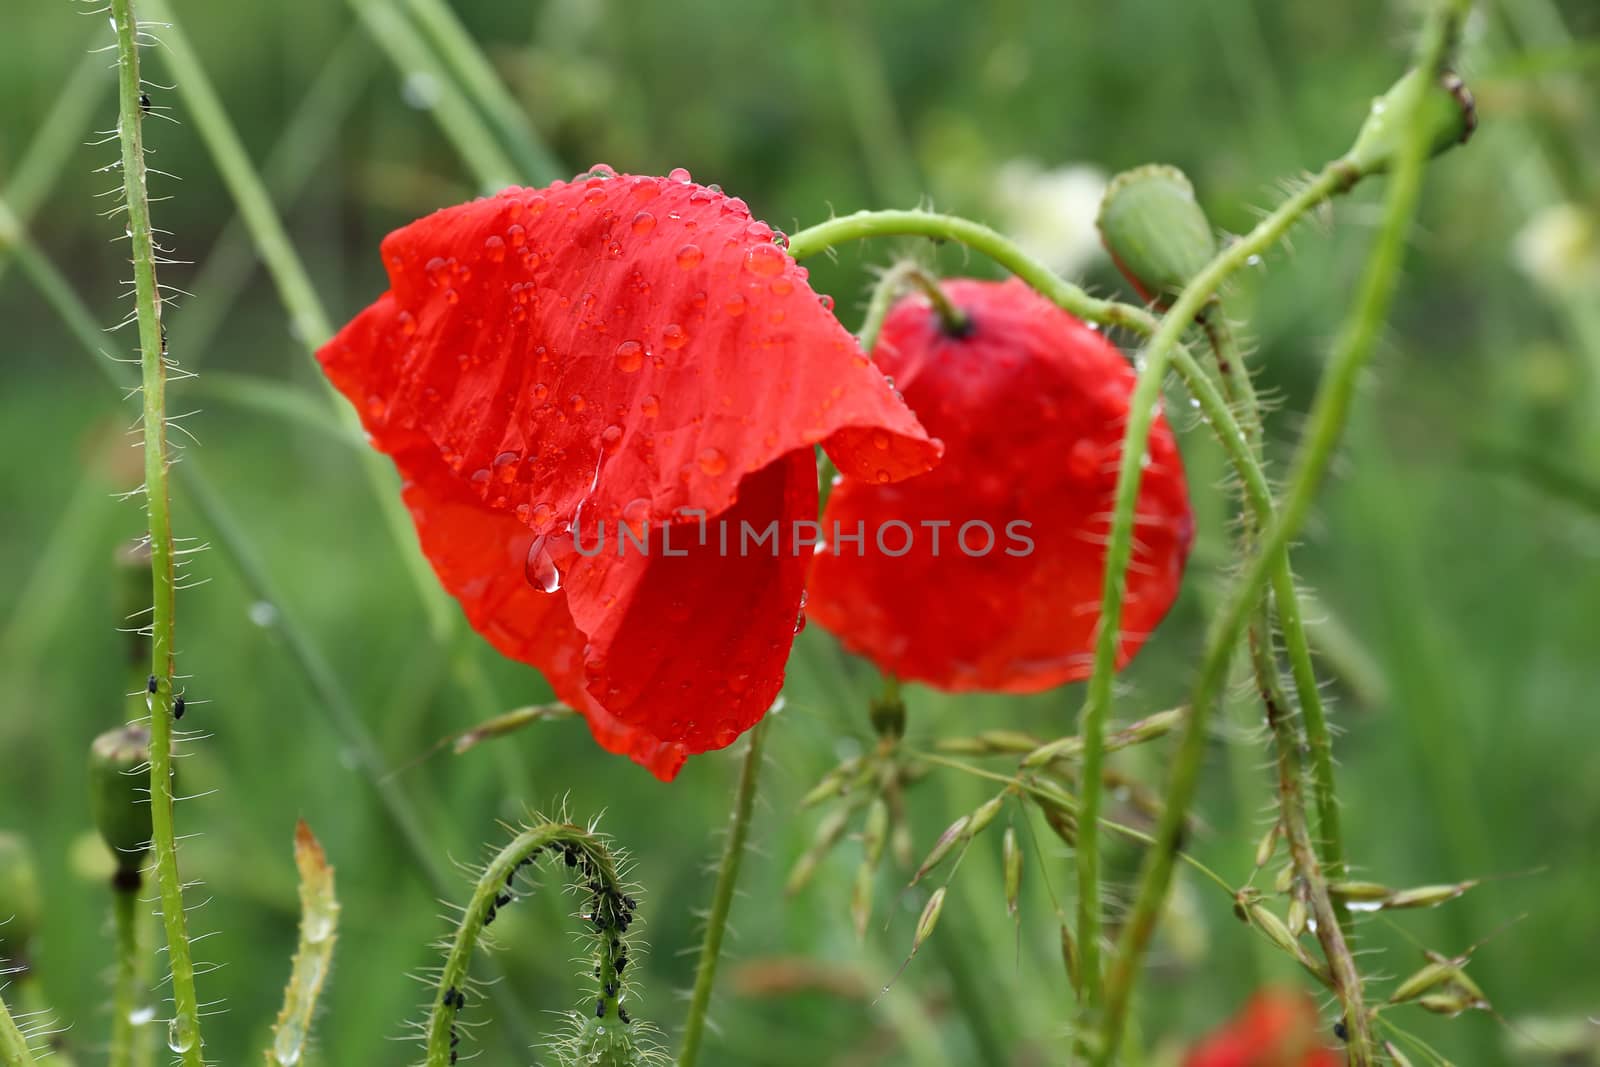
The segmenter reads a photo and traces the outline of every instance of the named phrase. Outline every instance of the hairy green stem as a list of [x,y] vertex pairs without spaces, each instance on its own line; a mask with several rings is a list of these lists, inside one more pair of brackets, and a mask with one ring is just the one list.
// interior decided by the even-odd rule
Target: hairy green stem
[[716,882],[677,1059],[678,1067],[692,1067],[698,1058],[728,919],[747,842],[769,718],[762,718],[751,731],[736,787]]
[[[162,35],[172,70],[187,101],[198,130],[212,156],[290,316],[294,332],[312,354],[333,335],[332,325],[303,263],[295,251],[265,189],[204,70],[166,0],[144,0],[166,25]],[[454,616],[426,561],[415,549],[411,523],[382,456],[370,450],[362,453],[361,464],[390,534],[399,549],[435,637],[446,638],[454,627]],[[348,404],[335,400],[340,419],[359,434],[358,418]]]
[[17,1027],[5,1003],[4,998],[0,996],[0,1063],[7,1067],[35,1067],[36,1062],[24,1036]]
[[620,931],[619,921],[626,898],[612,853],[601,837],[572,824],[543,822],[522,831],[494,857],[484,870],[463,913],[441,971],[425,1032],[425,1067],[449,1067],[457,1022],[470,984],[469,966],[488,922],[492,921],[498,909],[508,903],[517,872],[533,863],[546,848],[569,851],[578,858],[567,865],[580,867],[598,888],[596,914],[590,920],[598,931],[599,956],[598,993],[602,1018],[617,1019],[626,946],[612,931]]
[[1270,629],[1254,628],[1250,636],[1251,660],[1259,693],[1275,743],[1280,816],[1294,869],[1315,921],[1317,938],[1322,946],[1346,1028],[1347,1055],[1350,1067],[1370,1067],[1376,1061],[1369,1019],[1363,1002],[1362,983],[1307,827],[1300,756],[1300,738],[1280,682],[1278,665],[1270,644]]
[[[1147,854],[1130,920],[1124,926],[1108,981],[1096,1063],[1111,1063],[1122,1031],[1140,961],[1169,888],[1174,858],[1180,844],[1184,816],[1192,799],[1204,753],[1206,714],[1226,676],[1227,663],[1272,572],[1274,560],[1301,528],[1342,432],[1360,373],[1367,364],[1393,298],[1408,229],[1419,196],[1423,163],[1428,147],[1419,121],[1421,94],[1426,82],[1416,82],[1417,90],[1395,102],[1397,128],[1405,133],[1393,169],[1381,225],[1354,305],[1341,332],[1313,404],[1289,480],[1289,489],[1273,523],[1263,533],[1259,552],[1249,560],[1217,620],[1191,696],[1192,716],[1174,766],[1155,847]],[[1418,65],[1424,71],[1437,71],[1467,5],[1453,1],[1436,7],[1424,29]],[[1174,338],[1202,302],[1180,300],[1165,321]],[[1305,200],[1307,191],[1332,180],[1330,191],[1344,180],[1337,176],[1350,165],[1337,161],[1289,203]],[[1210,267],[1186,291],[1186,296],[1209,281]],[[1282,208],[1256,228],[1266,227],[1282,214]],[[1238,251],[1237,243],[1222,258]]]
[[174,1009],[169,1042],[185,1067],[203,1067],[204,1060],[190,943],[188,939],[174,823],[172,780],[175,604],[174,557],[170,518],[165,403],[166,365],[161,338],[161,301],[155,275],[155,253],[146,189],[138,47],[139,30],[131,0],[111,0],[110,11],[117,38],[119,97],[119,133],[128,236],[134,274],[143,402],[145,494],[152,576],[151,653],[152,691],[146,696],[151,719],[150,752],[152,843],[171,972]]
[[[1271,607],[1274,603],[1313,759],[1321,857],[1330,879],[1341,879],[1345,873],[1342,819],[1337,799],[1331,737],[1287,547],[1273,559],[1271,578],[1272,601],[1263,598],[1254,627],[1254,641],[1271,652]],[[1215,302],[1202,314],[1202,326],[1216,357],[1226,390],[1240,413],[1240,424],[1259,465],[1263,458],[1263,427],[1259,404],[1247,366],[1219,303]],[[1249,507],[1240,536],[1241,558],[1248,556],[1260,531],[1272,521],[1274,507],[1268,487],[1263,483],[1251,484],[1249,476],[1242,471]],[[1342,901],[1334,902],[1334,911],[1348,935],[1350,916]]]

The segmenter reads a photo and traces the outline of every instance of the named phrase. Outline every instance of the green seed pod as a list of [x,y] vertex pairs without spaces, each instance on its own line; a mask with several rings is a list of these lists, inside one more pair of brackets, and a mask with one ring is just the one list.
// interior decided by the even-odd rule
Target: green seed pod
[[1018,845],[1017,836],[1013,827],[1007,827],[1003,835],[1002,850],[1004,890],[1008,912],[1014,919],[1019,917],[1021,880],[1023,871],[1023,856]]
[[1079,955],[1076,941],[1069,924],[1062,922],[1060,926],[1060,937],[1063,961],[1068,975],[1071,986],[1075,989],[1081,989],[1080,978]]
[[591,1012],[585,1012],[570,1040],[571,1055],[561,1058],[561,1062],[588,1065],[595,1067],[639,1067],[656,1059],[648,1054],[651,1050],[639,1041],[635,1025],[612,1018],[596,1018]]
[[940,916],[946,895],[946,887],[939,887],[929,898],[919,918],[913,940],[911,955],[915,955],[927,938],[932,934]]
[[792,895],[802,890],[809,882],[819,864],[839,841],[845,831],[851,811],[850,807],[840,807],[829,813],[819,824],[810,847],[797,861],[791,871],[786,884],[786,893]]
[[1451,885],[1436,885],[1396,891],[1387,897],[1382,903],[1383,909],[1397,909],[1434,907],[1455,899],[1480,883],[1475,880],[1471,880]]
[[1394,892],[1391,888],[1376,882],[1360,881],[1331,882],[1328,887],[1330,895],[1347,901],[1368,902],[1383,901]]
[[1270,861],[1276,850],[1281,830],[1281,822],[1275,821],[1258,844],[1255,855],[1255,865],[1258,869],[1266,866]]
[[864,940],[866,929],[872,912],[874,875],[873,866],[864,862],[857,869],[850,905],[850,910],[853,928],[858,942]]
[[1041,744],[1038,738],[1020,731],[996,729],[986,731],[979,735],[979,740],[985,745],[987,753],[1010,754],[1030,752]]
[[139,773],[149,764],[149,728],[142,725],[130,725],[101,734],[92,744],[89,762],[90,808],[96,827],[116,861],[118,880],[131,879],[134,885],[152,835],[151,810],[147,774]]
[[1074,735],[1062,738],[1037,747],[1028,752],[1021,761],[1023,767],[1033,769],[1057,760],[1074,758],[1081,753],[1083,746],[1082,739]]
[[883,798],[879,796],[874,798],[869,807],[862,835],[865,864],[869,871],[877,866],[881,859],[887,838],[890,816],[888,806]]
[[1451,963],[1431,962],[1399,983],[1389,999],[1389,1003],[1399,1003],[1412,1000],[1429,992],[1450,981],[1456,969]]
[[969,841],[981,833],[991,824],[1002,808],[1007,792],[1003,792],[983,804],[972,813],[970,822],[964,835]]
[[1416,1003],[1425,1010],[1435,1014],[1450,1016],[1458,1015],[1468,1010],[1485,1007],[1484,1003],[1462,989],[1451,989],[1444,992],[1417,997]]
[[0,832],[0,958],[13,961],[25,961],[28,955],[28,947],[42,920],[42,898],[31,851],[25,839],[13,833]]
[[945,830],[913,876],[910,884],[915,885],[922,877],[939,865],[966,836],[966,832],[972,817],[964,814]]
[[1040,807],[1048,826],[1068,847],[1076,847],[1078,826],[1076,816],[1064,809],[1053,805],[1041,804]]
[[1280,947],[1298,958],[1301,950],[1298,942],[1282,919],[1263,905],[1251,905],[1249,909],[1249,916],[1252,924],[1257,928],[1270,940]]
[[1398,127],[1393,116],[1414,93],[1423,93],[1418,121],[1425,132],[1429,155],[1438,155],[1454,145],[1467,141],[1476,127],[1475,101],[1458,75],[1448,71],[1430,80],[1419,70],[1412,70],[1402,77],[1385,95],[1374,100],[1368,116],[1346,158],[1362,176],[1386,171],[1393,163],[1409,131]]
[[1292,898],[1286,915],[1286,924],[1291,934],[1297,938],[1307,930],[1309,922],[1309,910],[1303,894],[1297,892]]
[[812,807],[828,799],[843,795],[850,790],[852,779],[862,763],[860,757],[854,757],[840,764],[828,772],[801,800],[800,807],[803,809]]
[[1385,1041],[1382,1046],[1385,1053],[1390,1059],[1394,1067],[1412,1067],[1412,1063],[1391,1041]]
[[1144,298],[1163,305],[1180,292],[1216,254],[1217,242],[1209,222],[1195,199],[1192,185],[1183,173],[1173,166],[1150,164],[1117,175],[1108,186],[1097,219],[1102,241],[1114,262]]

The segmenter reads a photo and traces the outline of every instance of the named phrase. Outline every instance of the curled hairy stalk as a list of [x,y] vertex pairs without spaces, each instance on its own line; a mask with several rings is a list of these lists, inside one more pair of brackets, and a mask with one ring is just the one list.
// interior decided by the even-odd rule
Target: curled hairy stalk
[[619,875],[619,857],[593,829],[559,821],[539,820],[524,828],[485,865],[447,950],[424,1029],[425,1067],[446,1067],[457,1062],[465,1032],[463,1016],[482,999],[470,972],[471,959],[500,911],[528,891],[520,877],[542,859],[573,879],[573,886],[586,900],[582,916],[593,943],[595,992],[579,1010],[569,1013],[570,1030],[552,1048],[561,1062],[619,1067],[660,1061],[661,1055],[651,1037],[652,1028],[631,1018],[625,1003],[630,980],[626,977],[633,946],[629,934],[638,905]]
[[169,469],[165,399],[167,363],[162,337],[162,302],[156,279],[156,251],[148,202],[142,128],[145,101],[139,70],[140,27],[131,0],[112,0],[110,8],[118,55],[119,111],[118,125],[128,237],[134,274],[137,324],[142,371],[145,495],[153,592],[151,619],[151,668],[146,701],[150,716],[150,794],[153,850],[172,979],[173,1014],[169,1026],[169,1045],[186,1067],[202,1067],[204,1060],[191,950],[187,932],[177,854],[172,788],[175,660],[174,649],[175,554],[169,514]]

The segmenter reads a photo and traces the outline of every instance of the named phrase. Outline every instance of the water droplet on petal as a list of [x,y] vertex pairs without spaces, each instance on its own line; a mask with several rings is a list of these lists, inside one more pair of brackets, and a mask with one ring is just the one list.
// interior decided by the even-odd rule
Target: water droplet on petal
[[498,263],[503,261],[506,253],[504,240],[499,235],[491,235],[484,240],[485,257],[492,263]]
[[561,589],[561,576],[549,551],[548,536],[540,535],[530,546],[525,566],[525,578],[532,587],[548,594],[553,594]]
[[667,325],[663,331],[663,343],[666,348],[675,350],[682,348],[687,341],[687,335],[681,325],[673,323]]
[[692,179],[690,172],[686,169],[681,167],[671,169],[667,176],[670,181],[685,183],[690,183]]
[[747,308],[746,302],[743,296],[738,294],[734,294],[723,304],[723,310],[729,317],[737,317],[743,315]]
[[686,270],[692,270],[700,264],[703,258],[703,252],[697,245],[690,243],[681,247],[676,254],[676,262],[680,269]]
[[613,424],[606,427],[601,436],[601,445],[603,452],[607,455],[614,455],[620,449],[623,437],[623,431],[621,426]]
[[615,351],[616,363],[619,371],[630,374],[638,371],[642,367],[645,354],[644,346],[638,340],[627,340],[618,345]]
[[653,230],[656,223],[655,217],[650,211],[640,211],[634,217],[631,223],[631,229],[634,234],[639,235],[647,234]]
[[640,411],[643,416],[649,418],[654,418],[658,416],[660,412],[660,405],[659,398],[653,394],[646,394],[640,401]]
[[495,477],[502,483],[509,484],[515,480],[521,456],[516,451],[504,451],[497,455],[493,465]]
[[512,224],[506,231],[506,241],[514,248],[519,248],[525,243],[526,235],[524,228],[519,224]]
[[714,477],[725,472],[728,465],[727,457],[718,449],[714,447],[708,447],[700,452],[697,458],[697,464],[702,473]]
[[746,253],[745,265],[752,273],[763,276],[773,276],[782,272],[787,262],[785,254],[776,246],[769,244],[761,244],[753,247]]
[[549,528],[554,518],[554,508],[548,502],[540,502],[533,507],[531,513],[531,527],[537,531],[543,531]]
[[575,415],[580,413],[586,409],[587,405],[586,399],[579,393],[574,393],[568,398],[567,405],[569,411]]

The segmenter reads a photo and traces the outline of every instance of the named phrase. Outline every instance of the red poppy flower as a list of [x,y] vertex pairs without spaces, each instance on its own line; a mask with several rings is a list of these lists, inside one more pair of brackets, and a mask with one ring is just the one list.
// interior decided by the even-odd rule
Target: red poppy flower
[[[829,497],[822,525],[830,543],[813,562],[808,615],[887,671],[949,690],[1038,691],[1091,673],[1106,541],[1128,405],[1135,375],[1113,346],[1098,333],[1016,280],[1002,283],[955,279],[944,288],[969,321],[966,331],[952,336],[923,296],[903,298],[889,313],[872,356],[929,430],[946,443],[946,458],[933,472],[893,486],[844,478]],[[1119,648],[1119,667],[1132,657],[1176,597],[1193,530],[1180,457],[1171,430],[1158,414],[1140,489]]]
[[[939,450],[822,303],[766,224],[754,221],[743,202],[691,183],[685,171],[666,178],[618,175],[600,167],[589,176],[541,190],[516,189],[436,213],[390,234],[381,247],[391,288],[318,352],[325,372],[357,409],[374,445],[394,458],[425,554],[474,627],[504,654],[539,667],[560,698],[584,714],[598,742],[670,780],[687,755],[725,746],[764,715],[780,688],[801,602],[810,542],[793,524],[817,515],[816,443],[858,477],[897,479],[926,471]],[[756,546],[725,544],[707,520],[738,537],[743,525],[757,532]]]
[[1190,1051],[1183,1061],[1184,1067],[1337,1067],[1343,1059],[1322,1044],[1317,1034],[1319,1021],[1315,1007],[1307,997],[1294,991],[1267,989],[1255,994],[1237,1016]]

